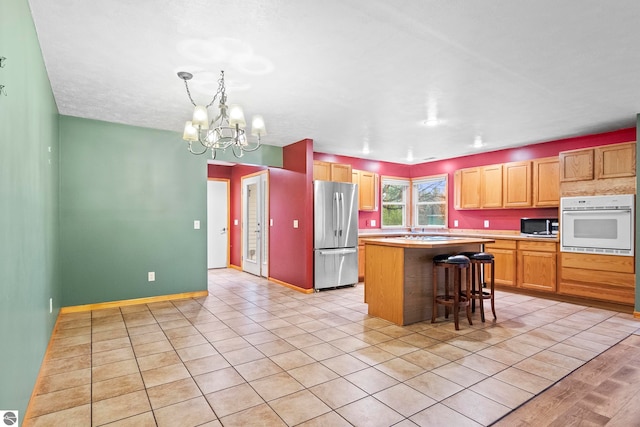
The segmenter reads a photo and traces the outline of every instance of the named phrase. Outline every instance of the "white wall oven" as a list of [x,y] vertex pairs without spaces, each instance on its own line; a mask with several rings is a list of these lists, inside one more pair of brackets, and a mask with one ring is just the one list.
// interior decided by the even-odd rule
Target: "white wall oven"
[[562,252],[569,252],[592,253],[629,256],[634,256],[634,195],[604,195],[599,196],[561,197],[561,206],[560,239]]

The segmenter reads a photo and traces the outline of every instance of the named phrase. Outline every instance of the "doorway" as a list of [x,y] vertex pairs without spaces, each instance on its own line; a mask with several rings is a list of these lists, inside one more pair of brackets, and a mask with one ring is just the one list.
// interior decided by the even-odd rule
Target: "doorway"
[[229,198],[230,184],[228,180],[209,179],[207,183],[207,265],[208,269],[219,268],[226,268],[229,264]]
[[268,206],[268,174],[266,170],[257,174],[247,176],[242,178],[242,270],[258,276],[268,277],[268,228],[267,224]]

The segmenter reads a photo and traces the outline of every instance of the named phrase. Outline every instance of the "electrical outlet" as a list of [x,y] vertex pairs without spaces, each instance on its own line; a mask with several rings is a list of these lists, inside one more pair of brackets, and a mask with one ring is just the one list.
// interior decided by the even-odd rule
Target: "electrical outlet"
[[234,225],[237,226],[239,224],[238,219],[234,219]]
[[198,220],[194,220],[194,229],[198,230],[199,228],[200,230],[200,221]]
[[376,225],[376,220],[373,219],[370,221],[371,227],[375,227]]
[[155,272],[148,272],[148,281],[151,282],[155,281]]
[[299,227],[299,223],[298,220],[293,220],[293,228],[297,228]]
[[484,228],[489,228],[489,220],[484,220]]
[[458,227],[459,225],[459,224],[458,220],[454,220],[454,227]]

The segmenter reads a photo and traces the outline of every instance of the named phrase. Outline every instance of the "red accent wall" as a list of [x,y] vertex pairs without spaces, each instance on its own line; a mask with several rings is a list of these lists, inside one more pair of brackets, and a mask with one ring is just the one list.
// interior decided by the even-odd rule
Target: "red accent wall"
[[231,179],[233,167],[232,166],[228,166],[208,164],[208,178]]
[[[306,289],[313,289],[313,185],[312,181],[313,153],[313,141],[308,139],[283,147],[283,169],[270,168],[270,216],[273,220],[273,225],[270,229],[270,276],[281,281]],[[298,228],[293,228],[293,220],[298,220]]]
[[[346,163],[350,163],[353,168],[375,172],[381,175],[413,178],[448,173],[449,191],[449,211],[448,226],[453,228],[453,220],[459,220],[458,228],[471,229],[482,229],[484,220],[490,220],[490,229],[503,230],[519,230],[521,217],[554,217],[558,215],[557,208],[533,209],[498,209],[476,210],[454,210],[453,205],[453,173],[456,169],[554,156],[563,151],[632,141],[636,141],[636,128],[627,128],[611,132],[567,138],[521,147],[501,150],[414,165],[405,165],[393,163],[372,161],[343,156],[315,153],[314,158],[318,160]],[[359,212],[359,229],[380,228],[380,209],[376,212]],[[371,219],[376,220],[376,227],[371,226]]]

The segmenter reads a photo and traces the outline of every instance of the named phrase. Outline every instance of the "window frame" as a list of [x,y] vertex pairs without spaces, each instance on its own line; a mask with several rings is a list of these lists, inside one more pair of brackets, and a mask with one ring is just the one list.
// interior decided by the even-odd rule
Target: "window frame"
[[[409,178],[382,176],[380,180],[380,211],[381,209],[380,218],[380,227],[389,229],[394,228],[406,228],[410,227],[411,219],[411,214],[410,210],[411,202],[411,179]],[[403,206],[403,220],[401,225],[384,225],[384,213],[385,205]],[[385,185],[395,185],[404,186],[403,197],[403,202],[384,202],[384,189]]]
[[[431,175],[411,179],[412,215],[412,219],[411,223],[413,228],[432,229],[444,229],[448,228],[448,211],[449,207],[448,202],[448,174],[440,174],[436,175]],[[439,181],[444,179],[444,200],[440,202],[419,202],[419,198],[417,193],[419,185],[426,182],[435,181]],[[437,205],[444,205],[444,220],[442,225],[437,224],[429,225],[424,225],[418,224],[419,216],[418,212],[419,206],[430,205]]]

